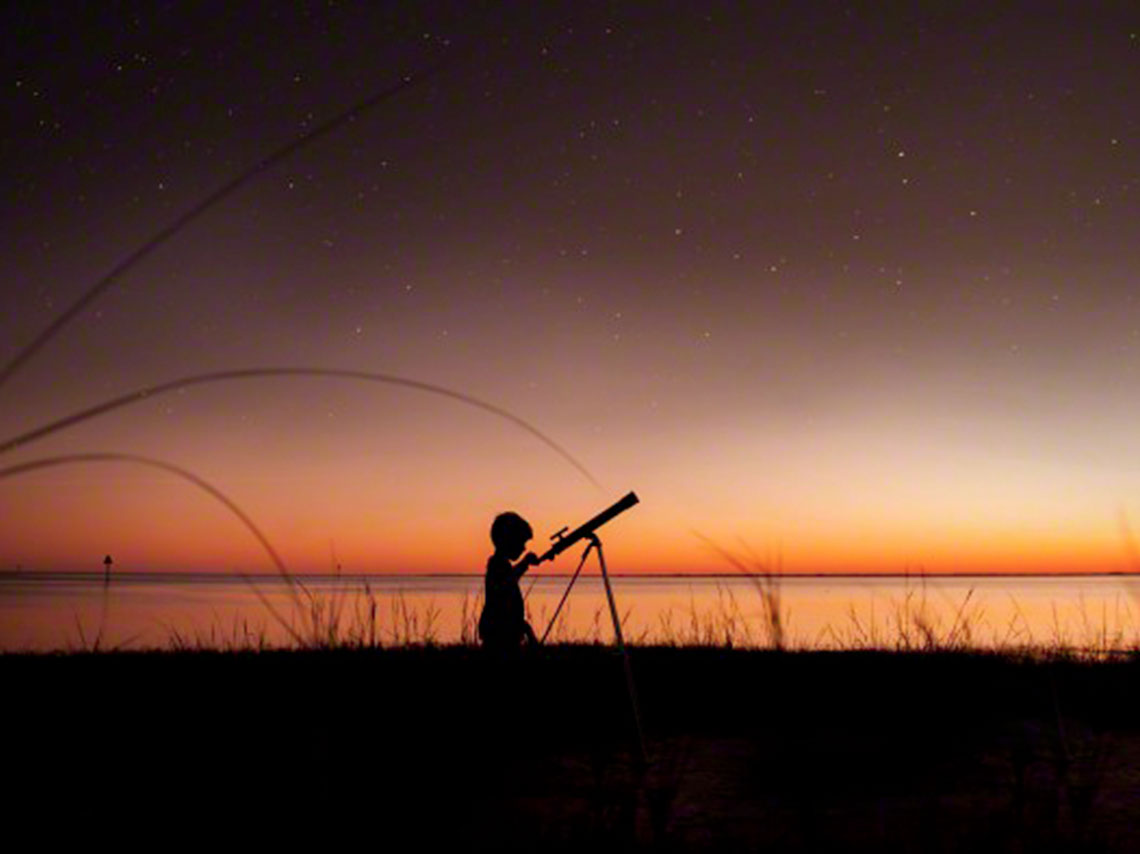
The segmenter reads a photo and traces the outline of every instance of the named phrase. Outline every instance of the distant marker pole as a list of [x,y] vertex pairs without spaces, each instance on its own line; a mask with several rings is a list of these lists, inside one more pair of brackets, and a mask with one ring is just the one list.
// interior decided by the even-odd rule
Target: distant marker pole
[[105,586],[109,585],[111,568],[113,562],[112,557],[108,554],[103,558],[104,572],[104,584]]

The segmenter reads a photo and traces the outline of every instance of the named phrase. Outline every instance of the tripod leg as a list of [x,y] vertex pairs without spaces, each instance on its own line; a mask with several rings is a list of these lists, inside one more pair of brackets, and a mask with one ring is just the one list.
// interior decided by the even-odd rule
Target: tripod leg
[[639,754],[643,769],[648,766],[648,757],[637,698],[628,651],[625,645],[615,600],[609,579],[601,543],[595,536],[592,543],[597,552],[606,593],[613,623],[616,638],[623,661],[628,693],[631,703],[638,742]]
[[562,608],[568,597],[572,588],[583,568],[590,551],[595,548],[595,544],[591,542],[583,553],[577,568],[574,573],[553,615],[547,628],[539,642],[540,646],[545,644],[546,640],[553,628]]

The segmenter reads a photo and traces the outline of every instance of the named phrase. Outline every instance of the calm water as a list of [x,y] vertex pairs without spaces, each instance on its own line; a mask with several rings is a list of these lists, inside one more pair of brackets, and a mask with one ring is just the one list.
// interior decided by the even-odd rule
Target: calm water
[[[788,646],[805,648],[921,646],[928,642],[985,647],[1022,645],[1125,648],[1140,644],[1140,578],[1125,576],[1046,577],[782,577],[768,586],[747,577],[615,577],[614,592],[627,639],[643,642],[722,643],[728,638],[737,646],[770,646],[776,621]],[[480,576],[299,577],[293,586],[278,578],[180,574],[117,576],[106,586],[99,574],[12,574],[0,575],[0,650],[165,647],[187,645],[223,648],[290,644],[318,637],[386,644],[430,639],[445,643],[471,636],[482,600]],[[580,577],[551,636],[563,640],[612,640],[613,629],[600,578]],[[531,621],[539,635],[546,629],[569,578],[545,576],[523,582]]]

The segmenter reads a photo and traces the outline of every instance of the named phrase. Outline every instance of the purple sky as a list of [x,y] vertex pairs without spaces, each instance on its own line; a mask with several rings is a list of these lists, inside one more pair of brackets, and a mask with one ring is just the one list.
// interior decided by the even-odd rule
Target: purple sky
[[[728,570],[692,532],[781,559],[786,570],[1126,570],[1119,516],[1140,513],[1140,8],[1135,3],[461,3],[4,5],[0,361],[6,362],[106,272],[170,221],[260,159],[357,102],[445,61],[442,69],[258,175],[129,272],[0,389],[0,438],[137,387],[203,371],[296,364],[384,372],[440,385],[508,409],[563,445],[602,481],[599,491],[534,437],[487,413],[423,393],[325,380],[262,380],[193,389],[120,411],[7,454],[6,463],[71,452],[115,451],[159,456],[206,477],[244,507],[297,568],[480,570],[491,516],[510,507],[529,516],[540,538],[636,488],[644,502],[611,533],[616,569]],[[124,568],[265,568],[256,544],[214,501],[166,475],[122,466],[75,466],[0,481],[0,565],[85,568],[111,550]]]

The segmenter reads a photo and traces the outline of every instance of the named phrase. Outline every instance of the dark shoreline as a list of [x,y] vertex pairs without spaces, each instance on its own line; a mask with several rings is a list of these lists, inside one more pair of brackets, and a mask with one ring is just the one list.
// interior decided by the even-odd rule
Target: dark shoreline
[[[794,581],[798,579],[825,580],[890,580],[913,581],[951,579],[1007,579],[1016,580],[1039,579],[1093,579],[1140,580],[1140,572],[1121,571],[1105,572],[1065,571],[1061,572],[803,572],[744,573],[743,572],[609,572],[613,579],[678,580],[721,580]],[[292,583],[296,582],[377,581],[388,583],[400,580],[481,580],[482,572],[391,573],[349,572],[341,573],[319,572],[296,572],[287,576],[274,572],[242,573],[220,570],[216,571],[115,571],[108,582],[187,582],[191,581],[266,582]],[[103,583],[105,576],[102,571],[84,570],[55,570],[9,569],[0,572],[0,579],[89,581]],[[573,574],[572,570],[561,572],[543,570],[540,577],[552,579],[570,579]]]
[[[473,850],[617,848],[644,850],[823,850],[1140,851],[1140,660],[1132,656],[1097,663],[973,653],[781,652],[701,648],[636,648],[631,658],[652,764],[641,772],[620,659],[611,647],[567,645],[502,663],[466,647],[310,651],[11,654],[0,655],[0,677],[7,693],[9,779],[21,781],[12,816],[34,817],[44,801],[18,793],[55,792],[50,809],[97,822],[125,800],[165,824],[256,826],[291,802],[305,807],[289,821],[315,831],[347,814],[403,834],[425,827]],[[98,778],[98,787],[59,783]]]

